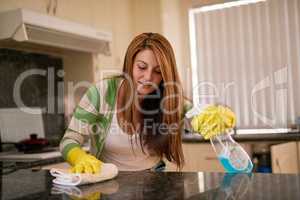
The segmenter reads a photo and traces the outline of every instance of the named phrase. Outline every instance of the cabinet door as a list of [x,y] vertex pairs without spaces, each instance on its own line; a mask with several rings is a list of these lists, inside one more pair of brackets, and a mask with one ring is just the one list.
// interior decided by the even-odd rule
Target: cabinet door
[[299,169],[298,152],[297,142],[288,142],[290,143],[285,143],[271,146],[272,168],[272,172],[275,173],[299,173]]
[[188,144],[188,143],[183,145],[184,150],[184,154],[186,163],[184,167],[184,171],[207,171],[224,172],[224,170],[217,157],[210,143],[194,144]]
[[297,152],[298,159],[298,173],[300,173],[300,142],[297,143],[298,153]]
[[[183,171],[207,171],[220,172],[224,172],[224,170],[217,157],[210,143],[183,143],[183,151],[185,159],[185,164],[182,170]],[[176,167],[173,163],[166,162],[167,166],[167,171],[176,171]],[[251,148],[250,144],[241,144],[245,150],[250,156],[251,154]]]
[[[185,164],[182,170],[183,171],[211,171],[224,172],[223,168],[219,162],[217,157],[210,143],[183,143],[183,151],[185,160]],[[166,171],[176,171],[176,167],[173,163],[167,162],[166,161],[167,168],[166,166]]]
[[90,2],[84,1],[74,1],[67,0],[63,1],[58,1],[57,5],[53,4],[55,3],[49,4],[50,8],[49,13],[51,15],[53,15],[62,19],[68,20],[90,26],[91,25],[92,13],[92,4],[90,0]]

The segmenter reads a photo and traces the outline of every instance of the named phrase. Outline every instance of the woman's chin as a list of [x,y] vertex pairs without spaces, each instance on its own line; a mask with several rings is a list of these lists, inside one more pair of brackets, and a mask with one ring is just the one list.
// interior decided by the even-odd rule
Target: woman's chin
[[137,91],[138,95],[142,97],[151,93],[155,90],[152,89],[138,89]]

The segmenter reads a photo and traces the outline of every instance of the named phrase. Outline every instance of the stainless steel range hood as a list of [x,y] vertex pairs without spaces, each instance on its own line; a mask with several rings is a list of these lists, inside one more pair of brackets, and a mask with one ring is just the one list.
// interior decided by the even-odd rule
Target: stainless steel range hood
[[61,19],[56,17],[43,14],[24,9],[18,9],[0,13],[0,40],[12,40],[20,42],[24,42],[60,48],[78,51],[94,53],[100,53],[106,55],[110,55],[110,43],[112,39],[111,33],[100,31],[85,25]]

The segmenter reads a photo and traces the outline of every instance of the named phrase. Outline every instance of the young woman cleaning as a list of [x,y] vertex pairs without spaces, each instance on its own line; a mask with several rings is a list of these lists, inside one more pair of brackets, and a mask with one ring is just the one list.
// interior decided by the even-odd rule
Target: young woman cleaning
[[[135,37],[129,45],[124,59],[123,72],[120,76],[106,78],[89,88],[79,103],[74,113],[67,130],[60,144],[60,149],[65,160],[71,164],[73,173],[98,173],[101,168],[101,162],[114,163],[120,171],[132,171],[147,170],[162,171],[165,165],[162,160],[166,159],[176,164],[180,170],[184,163],[181,139],[184,114],[190,106],[185,103],[177,69],[173,50],[167,39],[158,33],[144,33]],[[90,153],[83,152],[81,145],[90,138]]]

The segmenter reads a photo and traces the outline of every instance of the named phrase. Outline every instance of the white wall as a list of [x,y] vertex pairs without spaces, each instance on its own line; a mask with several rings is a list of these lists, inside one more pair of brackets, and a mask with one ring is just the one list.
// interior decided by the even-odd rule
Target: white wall
[[[92,81],[97,81],[101,78],[101,74],[105,69],[116,70],[121,70],[125,53],[128,45],[135,35],[145,32],[157,32],[166,36],[172,44],[175,52],[178,68],[185,91],[185,93],[188,97],[192,97],[190,63],[188,29],[188,20],[187,9],[198,1],[186,0],[57,0],[57,6],[54,0],[43,1],[39,0],[0,0],[0,11],[18,8],[26,8],[58,17],[88,25],[100,30],[112,32],[113,40],[111,46],[112,52],[111,56],[95,55],[93,57],[94,64],[92,68],[88,67],[84,69],[78,67],[66,67],[67,70],[72,69],[71,71],[67,71],[69,77],[76,81],[85,80]],[[72,59],[65,63],[67,63],[72,66]],[[82,70],[91,72],[81,73]]]
[[173,47],[175,54],[178,69],[183,86],[184,90],[186,96],[190,98],[192,97],[191,79],[191,75],[189,45],[188,22],[188,8],[190,5],[190,1],[172,0],[167,1],[161,0],[162,22],[163,35],[166,36],[171,43]]

